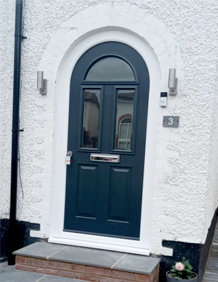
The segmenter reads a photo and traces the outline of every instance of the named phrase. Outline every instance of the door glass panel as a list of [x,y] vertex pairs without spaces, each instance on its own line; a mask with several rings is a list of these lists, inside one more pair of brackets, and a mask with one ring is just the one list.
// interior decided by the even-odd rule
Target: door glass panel
[[98,148],[99,132],[99,125],[100,105],[100,90],[98,89],[85,89],[84,92],[84,99],[83,120],[83,134],[82,147],[89,148]]
[[126,89],[124,90],[118,90],[117,93],[117,99],[116,120],[116,124],[115,145],[115,149],[127,150],[131,150],[132,138],[132,130],[133,116],[134,104],[135,94],[135,90],[131,89]]
[[108,57],[100,60],[92,66],[87,75],[86,78],[87,81],[135,81],[135,77],[133,72],[130,66],[123,60],[119,58],[115,57]]

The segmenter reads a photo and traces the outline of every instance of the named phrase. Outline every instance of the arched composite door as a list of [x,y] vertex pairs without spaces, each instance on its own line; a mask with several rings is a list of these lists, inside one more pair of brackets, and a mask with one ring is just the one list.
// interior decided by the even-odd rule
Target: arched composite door
[[149,87],[149,76],[147,67],[144,61],[137,51],[125,44],[116,42],[106,42],[93,47],[83,54],[77,63],[72,73],[70,91],[68,150],[73,152],[71,163],[67,168],[64,231],[99,235],[130,239],[139,240],[141,212],[143,175]]

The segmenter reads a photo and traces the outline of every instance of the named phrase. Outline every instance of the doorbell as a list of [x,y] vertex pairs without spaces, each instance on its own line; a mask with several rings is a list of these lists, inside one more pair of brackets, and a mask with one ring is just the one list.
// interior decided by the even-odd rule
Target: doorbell
[[160,95],[160,106],[162,107],[166,107],[167,105],[167,92],[161,92]]

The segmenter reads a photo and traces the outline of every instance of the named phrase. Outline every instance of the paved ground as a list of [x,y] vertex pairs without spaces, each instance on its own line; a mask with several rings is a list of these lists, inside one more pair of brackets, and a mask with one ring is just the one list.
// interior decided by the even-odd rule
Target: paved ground
[[217,225],[216,231],[215,233],[212,246],[211,249],[210,256],[207,264],[206,271],[204,277],[204,282],[218,282],[218,223]]
[[7,262],[3,262],[5,263],[0,263],[0,282],[39,282],[37,281],[44,282],[85,282],[81,280],[80,280],[65,278],[47,275],[37,273],[15,270],[15,266],[8,266]]
[[[2,262],[4,263],[0,263],[0,282],[55,282],[84,282],[84,281],[59,277],[24,271],[15,270],[15,266],[8,266],[7,262]],[[210,255],[206,269],[206,271],[204,277],[203,282],[218,282],[218,223],[217,226]]]

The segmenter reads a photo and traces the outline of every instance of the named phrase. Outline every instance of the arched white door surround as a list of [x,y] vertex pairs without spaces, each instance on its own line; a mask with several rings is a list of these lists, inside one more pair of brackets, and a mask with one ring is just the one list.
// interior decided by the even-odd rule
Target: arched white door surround
[[[40,64],[39,69],[44,71],[44,75],[48,80],[48,95],[44,98],[52,100],[55,92],[55,117],[54,148],[53,171],[53,191],[51,216],[52,220],[51,225],[50,242],[69,244],[121,251],[143,254],[149,254],[151,242],[151,228],[152,204],[155,169],[156,141],[159,111],[159,99],[161,91],[167,91],[167,87],[168,71],[170,67],[174,67],[179,57],[178,53],[179,51],[171,34],[161,22],[151,15],[145,14],[144,11],[136,6],[107,3],[100,5],[91,7],[75,15],[61,26],[51,39],[44,54]],[[149,106],[148,110],[147,131],[147,140],[146,142],[142,207],[140,240],[138,241],[82,234],[65,232],[63,230],[66,170],[65,157],[67,149],[68,123],[68,119],[70,84],[70,80],[73,69],[77,61],[83,53],[96,44],[108,41],[116,41],[124,43],[135,49],[142,57],[145,61],[149,70],[150,80]]]

